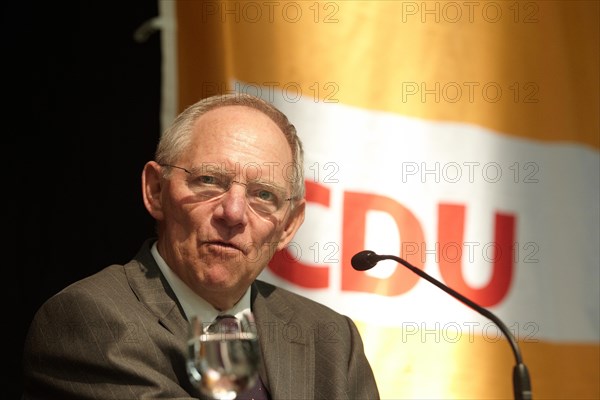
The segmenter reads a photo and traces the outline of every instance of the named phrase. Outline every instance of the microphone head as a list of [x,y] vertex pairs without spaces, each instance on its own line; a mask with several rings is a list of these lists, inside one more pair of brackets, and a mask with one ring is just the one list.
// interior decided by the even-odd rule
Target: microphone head
[[374,252],[369,250],[364,250],[354,255],[351,260],[351,264],[354,269],[358,271],[364,271],[370,269],[376,265],[380,259],[378,255]]

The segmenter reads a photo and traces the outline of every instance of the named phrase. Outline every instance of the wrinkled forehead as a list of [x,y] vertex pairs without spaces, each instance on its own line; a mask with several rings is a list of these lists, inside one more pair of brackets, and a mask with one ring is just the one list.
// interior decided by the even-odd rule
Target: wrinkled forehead
[[191,167],[217,170],[245,180],[261,180],[283,185],[290,181],[295,173],[291,149],[283,133],[276,123],[260,111],[249,107],[236,105],[226,106],[211,110],[196,120],[193,127],[192,138],[189,148],[184,157]]

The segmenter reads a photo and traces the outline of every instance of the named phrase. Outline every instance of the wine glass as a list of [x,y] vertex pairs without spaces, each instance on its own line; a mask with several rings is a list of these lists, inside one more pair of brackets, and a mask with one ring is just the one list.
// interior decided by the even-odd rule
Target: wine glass
[[212,325],[202,321],[197,316],[191,317],[188,344],[187,371],[192,384],[203,394],[217,400],[233,400],[241,393],[251,388],[256,382],[258,378],[258,367],[260,354],[256,326],[252,312],[246,310],[235,317],[222,318],[222,321]]

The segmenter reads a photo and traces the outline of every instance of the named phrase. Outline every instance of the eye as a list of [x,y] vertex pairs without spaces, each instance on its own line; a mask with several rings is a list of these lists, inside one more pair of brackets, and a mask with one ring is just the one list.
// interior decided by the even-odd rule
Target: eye
[[199,184],[208,185],[215,185],[219,183],[220,181],[217,177],[208,175],[201,175],[196,177],[195,178],[195,182],[196,180]]
[[230,183],[225,176],[205,174],[198,174],[191,177],[190,181],[188,183],[188,187],[199,196],[200,201],[208,200],[219,196],[223,194],[228,190]]
[[258,191],[256,195],[260,200],[268,202],[275,202],[277,198],[277,196],[273,193],[267,190],[263,189],[262,189]]
[[196,190],[217,190],[219,191],[226,190],[227,186],[226,180],[220,176],[214,175],[199,174],[192,177],[190,181],[190,187],[192,187]]
[[276,204],[279,202],[280,197],[275,189],[267,185],[261,184],[250,184],[247,188],[248,195],[251,201],[263,203]]

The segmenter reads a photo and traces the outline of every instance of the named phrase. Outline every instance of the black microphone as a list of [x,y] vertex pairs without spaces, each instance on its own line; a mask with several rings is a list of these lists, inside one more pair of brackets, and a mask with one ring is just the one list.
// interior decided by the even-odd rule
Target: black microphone
[[395,261],[403,265],[421,277],[425,279],[446,292],[492,321],[499,327],[508,340],[514,354],[516,364],[513,369],[513,390],[515,400],[532,400],[532,394],[529,373],[527,368],[523,361],[519,347],[513,335],[502,321],[493,313],[442,283],[429,275],[422,270],[416,267],[399,257],[390,255],[379,255],[372,251],[368,250],[364,250],[354,255],[351,260],[352,267],[358,271],[365,271],[374,267],[379,261],[387,259]]

